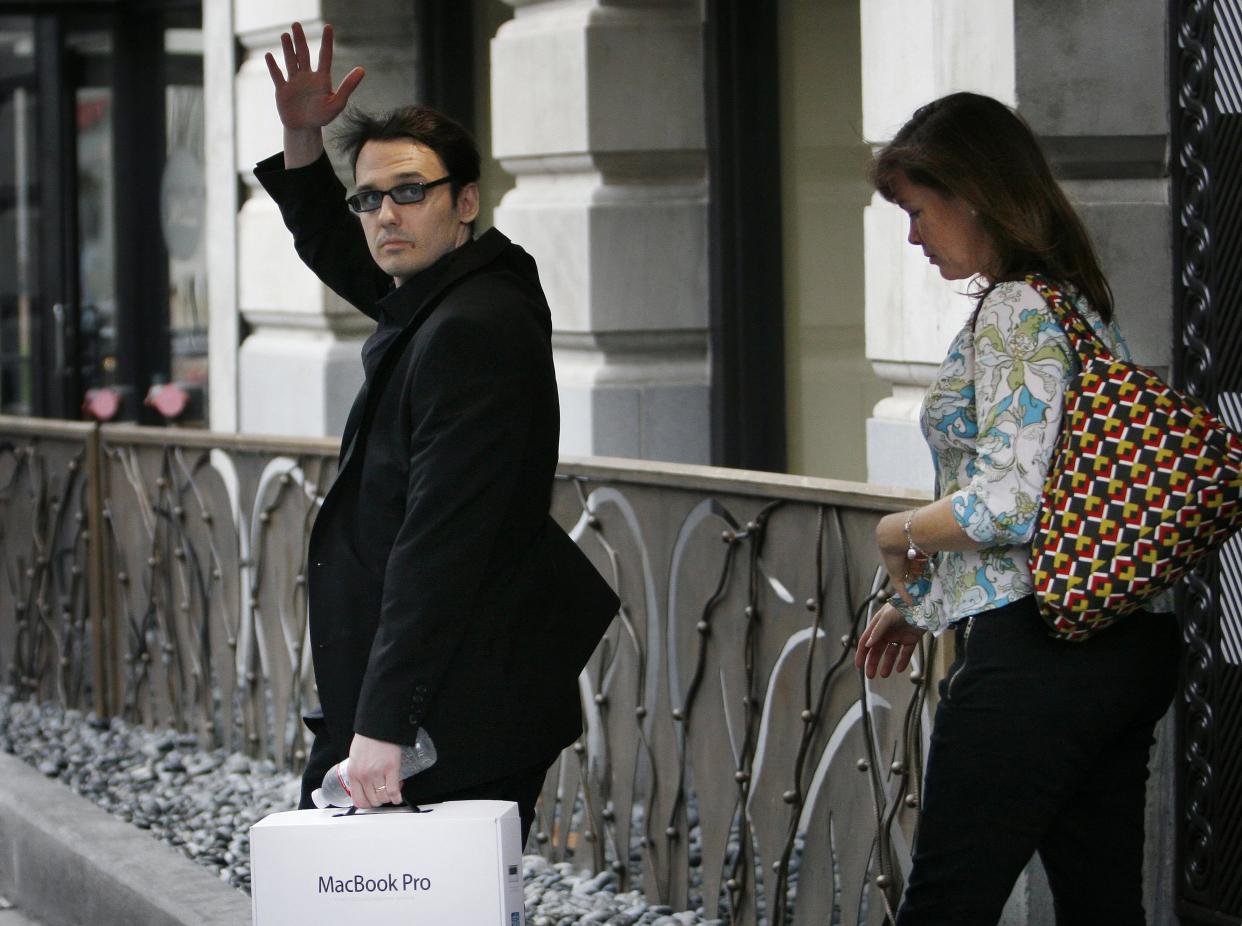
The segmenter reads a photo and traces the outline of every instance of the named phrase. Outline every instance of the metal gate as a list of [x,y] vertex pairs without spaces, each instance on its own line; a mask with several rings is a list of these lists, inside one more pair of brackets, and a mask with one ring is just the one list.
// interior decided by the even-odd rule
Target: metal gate
[[[1204,398],[1234,429],[1242,429],[1242,0],[1175,0],[1170,5],[1175,236],[1176,378],[1185,389]],[[1186,646],[1184,685],[1179,704],[1178,850],[1177,869],[1178,911],[1183,923],[1242,924],[1242,538],[1235,537],[1215,561],[1190,579],[1182,596]]]

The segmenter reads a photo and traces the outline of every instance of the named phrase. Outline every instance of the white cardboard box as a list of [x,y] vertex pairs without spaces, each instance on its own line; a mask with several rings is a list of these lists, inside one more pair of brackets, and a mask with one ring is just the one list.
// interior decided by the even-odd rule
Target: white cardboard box
[[336,808],[282,812],[267,816],[250,829],[253,918],[254,926],[312,926],[363,923],[372,926],[525,926],[519,814],[515,803],[504,801],[458,801],[424,805],[421,814],[402,808],[350,814]]

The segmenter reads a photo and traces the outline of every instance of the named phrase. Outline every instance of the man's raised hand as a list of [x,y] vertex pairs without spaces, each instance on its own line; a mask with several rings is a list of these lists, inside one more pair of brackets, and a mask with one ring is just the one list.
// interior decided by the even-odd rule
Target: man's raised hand
[[335,119],[345,107],[350,96],[364,77],[364,69],[355,66],[334,90],[332,86],[333,29],[331,25],[324,25],[317,67],[312,67],[309,47],[301,23],[294,22],[289,33],[282,33],[281,39],[286,69],[282,72],[271,52],[264,56],[274,85],[277,108],[285,133],[285,167],[301,166],[314,160],[322,150],[321,128]]

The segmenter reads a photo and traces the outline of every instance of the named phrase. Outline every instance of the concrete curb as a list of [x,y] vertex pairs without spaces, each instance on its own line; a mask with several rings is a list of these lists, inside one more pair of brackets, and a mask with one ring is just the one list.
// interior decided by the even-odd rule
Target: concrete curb
[[249,898],[165,844],[108,813],[10,755],[0,754],[0,894],[7,894],[32,916],[51,926],[242,926],[252,921]]

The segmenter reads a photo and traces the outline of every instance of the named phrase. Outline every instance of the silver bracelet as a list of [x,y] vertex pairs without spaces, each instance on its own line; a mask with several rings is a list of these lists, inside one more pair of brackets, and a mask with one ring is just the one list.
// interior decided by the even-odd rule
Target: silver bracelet
[[929,554],[924,551],[916,545],[912,537],[911,528],[915,511],[911,510],[904,524],[904,531],[907,542],[906,558],[910,561],[914,561],[921,558],[926,559],[930,558]]

